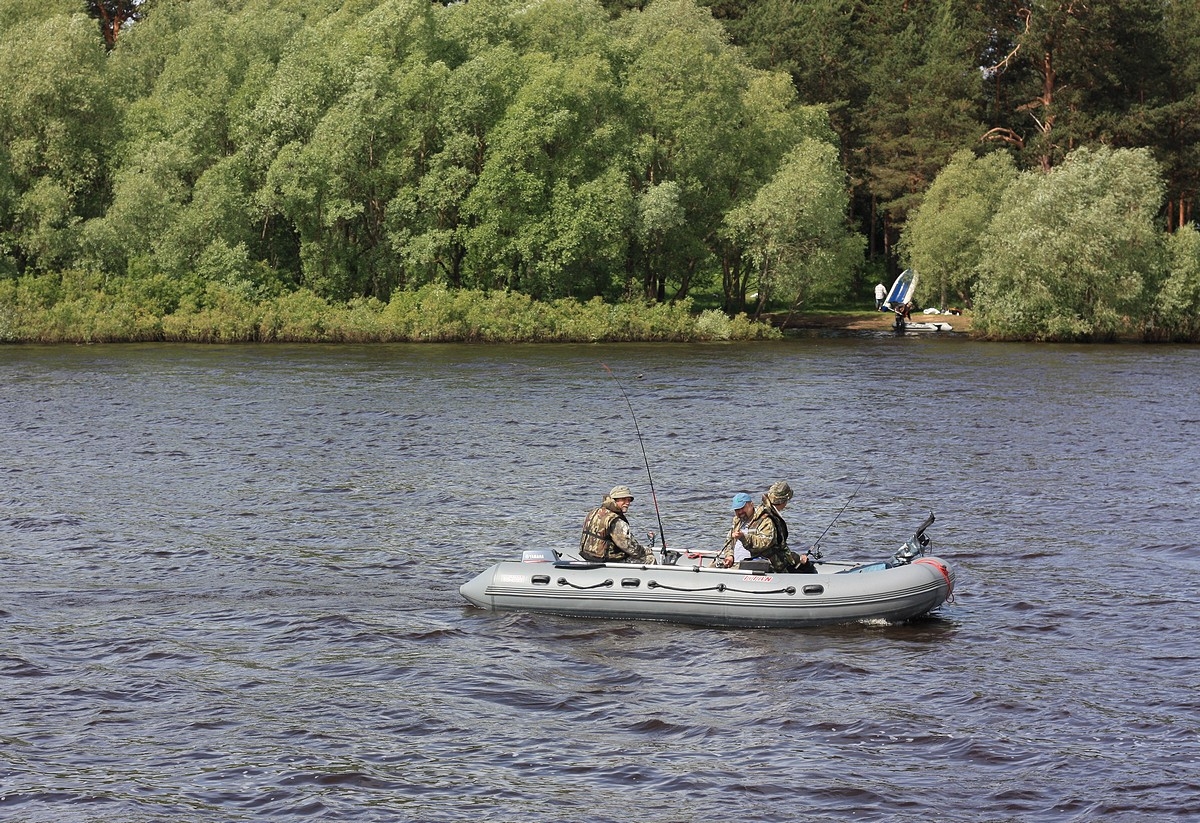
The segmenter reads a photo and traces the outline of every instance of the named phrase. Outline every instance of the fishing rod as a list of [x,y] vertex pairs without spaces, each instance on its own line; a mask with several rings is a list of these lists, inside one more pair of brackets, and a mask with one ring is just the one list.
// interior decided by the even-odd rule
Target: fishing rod
[[606,364],[602,362],[601,365],[617,385],[628,406],[635,428],[642,454],[649,482],[654,507],[662,541],[662,550],[664,562],[667,562],[668,554],[667,543],[663,527],[653,479],[640,428],[631,402],[620,381]]
[[824,537],[840,517],[857,494],[865,479],[865,474],[860,480],[849,498],[835,516],[831,522],[812,545],[810,552],[818,559],[821,557],[819,548],[819,544]]

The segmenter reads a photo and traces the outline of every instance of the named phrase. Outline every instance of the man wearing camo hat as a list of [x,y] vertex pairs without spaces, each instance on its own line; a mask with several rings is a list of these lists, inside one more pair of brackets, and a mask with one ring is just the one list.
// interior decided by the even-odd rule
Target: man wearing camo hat
[[642,544],[633,536],[626,515],[634,497],[628,486],[618,485],[609,492],[600,507],[589,512],[584,522],[579,555],[586,560],[598,562],[618,562],[652,564],[656,562],[652,550]]
[[786,523],[780,513],[793,497],[793,491],[787,482],[782,481],[772,484],[762,499],[762,503],[754,512],[748,525],[733,536],[746,546],[753,557],[762,557],[769,560],[773,573],[816,573],[817,571],[808,554],[801,555],[789,550],[787,544],[788,532]]

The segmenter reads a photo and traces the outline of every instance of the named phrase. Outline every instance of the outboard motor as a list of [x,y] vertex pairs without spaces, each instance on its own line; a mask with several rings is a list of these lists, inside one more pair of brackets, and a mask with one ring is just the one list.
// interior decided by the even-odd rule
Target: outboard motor
[[934,523],[935,519],[934,513],[931,511],[925,521],[919,526],[911,540],[903,544],[892,557],[891,565],[897,566],[909,564],[918,557],[924,555],[932,545],[932,539],[925,533],[928,527]]

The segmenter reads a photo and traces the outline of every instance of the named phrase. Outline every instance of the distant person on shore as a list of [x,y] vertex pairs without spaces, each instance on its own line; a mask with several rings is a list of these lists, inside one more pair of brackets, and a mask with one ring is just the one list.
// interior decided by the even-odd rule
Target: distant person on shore
[[730,568],[743,560],[750,559],[751,555],[749,550],[737,536],[740,532],[748,527],[755,510],[752,496],[743,492],[735,495],[732,501],[733,522],[724,546],[721,551],[714,560],[713,565],[720,568]]
[[756,508],[748,525],[738,530],[734,536],[748,548],[752,557],[763,557],[770,562],[772,571],[778,573],[817,573],[808,553],[798,554],[789,550],[787,545],[788,529],[781,513],[793,496],[793,492],[787,481],[773,483],[763,496],[761,505]]
[[883,311],[883,304],[887,294],[887,290],[883,283],[878,283],[875,288],[876,311]]
[[653,551],[639,542],[633,535],[626,515],[634,497],[628,486],[618,485],[611,490],[598,508],[594,509],[585,517],[579,555],[586,560],[596,562],[617,562],[651,564],[656,563]]

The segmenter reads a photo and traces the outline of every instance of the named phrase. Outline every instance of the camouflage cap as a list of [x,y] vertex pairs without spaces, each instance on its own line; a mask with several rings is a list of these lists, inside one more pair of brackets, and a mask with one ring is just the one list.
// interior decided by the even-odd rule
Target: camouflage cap
[[609,493],[609,497],[615,500],[626,498],[633,499],[634,495],[628,486],[624,485],[616,485]]
[[793,495],[793,491],[790,486],[786,481],[780,481],[771,485],[768,490],[766,495],[768,499],[772,504],[777,505],[781,503],[786,503],[792,499]]

